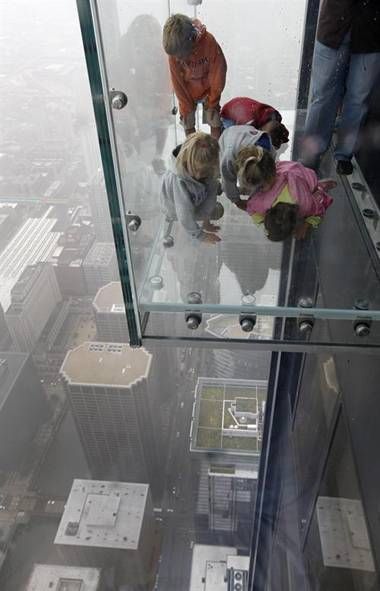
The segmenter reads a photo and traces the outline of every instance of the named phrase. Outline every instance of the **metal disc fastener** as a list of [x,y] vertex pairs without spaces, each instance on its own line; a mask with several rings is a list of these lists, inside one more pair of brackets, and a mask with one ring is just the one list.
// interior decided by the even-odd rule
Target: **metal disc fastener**
[[[309,335],[312,331],[314,326],[315,320],[314,316],[305,314],[301,316],[297,319],[297,323],[299,332],[303,335]],[[313,308],[314,302],[311,297],[305,296],[307,297],[301,297],[298,301],[298,307],[306,310]]]
[[116,110],[120,110],[124,108],[127,104],[128,102],[128,98],[126,94],[122,91],[117,91],[119,90],[112,89],[109,94],[112,108]]
[[[193,330],[197,329],[200,325],[202,321],[202,316],[201,312],[197,311],[190,310],[185,312],[185,320],[186,324],[189,329]],[[187,294],[187,303],[191,305],[192,304],[202,304],[202,295],[198,292],[194,291]]]
[[128,229],[132,232],[136,232],[140,227],[142,222],[141,217],[130,212],[128,212],[126,216],[126,220]]
[[376,217],[376,213],[373,209],[369,208],[364,208],[362,211],[364,217],[371,219],[375,218]]
[[358,321],[354,323],[354,331],[356,336],[360,337],[364,337],[369,336],[370,332],[371,325],[370,321],[363,320],[358,320]]
[[[241,328],[243,332],[252,332],[256,324],[257,320],[256,315],[251,312],[241,312],[239,316],[239,323]],[[243,306],[251,306],[255,305],[256,299],[254,295],[249,293],[245,293],[241,298],[241,302]]]
[[150,277],[149,281],[153,289],[157,290],[162,288],[164,283],[163,280],[163,279],[160,275],[157,275]]
[[307,334],[311,333],[312,330],[314,325],[314,320],[311,318],[303,318],[303,319],[299,321],[298,328],[301,334]]
[[366,191],[366,189],[364,185],[362,183],[358,182],[353,182],[351,186],[352,186],[352,188],[358,191]]
[[163,246],[166,248],[170,248],[174,246],[174,239],[170,234],[163,239]]
[[191,292],[187,295],[187,302],[190,304],[201,304],[202,302],[202,297],[200,293],[195,291]]

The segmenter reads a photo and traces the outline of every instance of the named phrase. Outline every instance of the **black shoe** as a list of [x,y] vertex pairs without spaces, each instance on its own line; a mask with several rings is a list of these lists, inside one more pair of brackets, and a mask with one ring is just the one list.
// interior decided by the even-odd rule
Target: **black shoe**
[[336,170],[337,174],[342,175],[351,175],[353,172],[353,166],[350,160],[338,160],[337,163]]

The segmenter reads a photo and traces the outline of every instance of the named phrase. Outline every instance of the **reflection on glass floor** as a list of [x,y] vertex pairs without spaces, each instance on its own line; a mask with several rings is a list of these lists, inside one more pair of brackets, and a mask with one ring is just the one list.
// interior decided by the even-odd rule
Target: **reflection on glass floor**
[[282,245],[268,243],[261,230],[255,227],[247,215],[223,200],[225,211],[220,232],[221,242],[215,246],[191,241],[178,223],[174,222],[169,232],[174,240],[174,245],[168,249],[163,243],[168,231],[167,227],[163,224],[154,246],[150,264],[146,270],[145,277],[140,293],[140,302],[149,308],[149,302],[180,303],[187,303],[189,293],[195,291],[201,294],[203,303],[241,305],[243,296],[252,295],[254,299],[252,303],[276,306],[282,250]]

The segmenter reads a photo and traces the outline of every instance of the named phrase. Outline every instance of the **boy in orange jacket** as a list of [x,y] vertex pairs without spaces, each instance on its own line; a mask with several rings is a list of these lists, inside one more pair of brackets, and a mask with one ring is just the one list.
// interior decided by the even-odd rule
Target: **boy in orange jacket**
[[225,58],[221,48],[212,35],[206,31],[206,27],[197,19],[193,20],[183,14],[174,14],[166,21],[163,31],[163,46],[165,51],[169,56],[169,65],[173,87],[179,103],[181,121],[187,136],[195,132],[195,114],[198,101],[203,103],[203,122],[211,126],[211,135],[218,140],[221,133],[220,108],[220,97],[225,85],[227,67]]

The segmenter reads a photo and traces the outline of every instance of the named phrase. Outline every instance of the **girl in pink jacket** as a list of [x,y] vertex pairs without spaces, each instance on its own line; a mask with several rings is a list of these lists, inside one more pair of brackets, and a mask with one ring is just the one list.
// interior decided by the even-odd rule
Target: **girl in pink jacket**
[[297,162],[287,161],[278,162],[269,170],[261,164],[264,149],[260,147],[256,147],[257,154],[248,159],[246,166],[251,168],[250,175],[255,176],[257,189],[248,200],[246,210],[256,224],[263,223],[268,237],[272,241],[283,241],[295,232],[296,238],[304,238],[309,227],[318,227],[327,209],[331,204],[333,200],[326,191],[335,187],[337,183],[330,179],[319,180],[314,171]]

